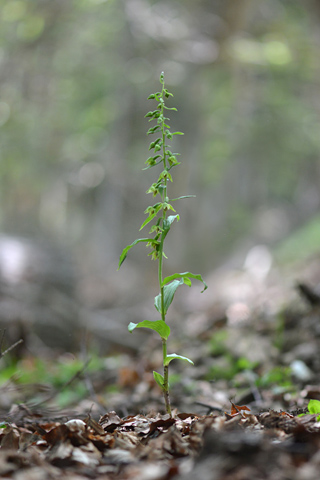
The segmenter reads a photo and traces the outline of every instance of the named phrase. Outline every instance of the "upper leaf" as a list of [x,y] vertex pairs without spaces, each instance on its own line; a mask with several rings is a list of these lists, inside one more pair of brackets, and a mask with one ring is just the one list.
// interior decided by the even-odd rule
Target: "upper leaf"
[[148,328],[153,330],[157,332],[160,336],[162,338],[167,340],[170,334],[170,327],[162,320],[160,320],[154,321],[145,320],[136,324],[132,322],[128,325],[128,329],[130,333],[136,328]]
[[[164,286],[163,290],[164,298],[164,313],[166,314],[170,305],[173,301],[174,295],[178,287],[184,283],[183,279],[179,279],[181,280],[175,280],[170,283],[169,284]],[[161,293],[155,297],[154,303],[155,307],[159,313],[163,313],[161,311]]]
[[200,274],[193,274],[190,272],[185,272],[183,273],[177,273],[167,277],[163,280],[162,285],[163,286],[164,286],[173,280],[180,278],[184,280],[183,281],[186,285],[191,286],[191,282],[190,278],[192,278],[198,280],[202,282],[205,288],[201,291],[204,292],[208,287],[207,285]]
[[118,269],[116,270],[120,270],[119,269],[126,258],[127,256],[128,251],[135,245],[141,242],[148,242],[149,240],[149,238],[140,238],[142,239],[137,239],[131,244],[124,248],[120,256],[119,261]]
[[180,199],[189,198],[194,198],[197,196],[195,195],[183,195],[185,196],[176,197],[178,198],[171,199],[171,201],[175,201]]
[[163,227],[166,232],[170,230],[171,225],[174,221],[175,220],[179,221],[180,219],[179,213],[175,215],[171,215],[166,218],[163,223]]
[[158,212],[156,212],[154,213],[149,215],[147,219],[143,222],[139,230],[140,231],[150,222],[155,218]]

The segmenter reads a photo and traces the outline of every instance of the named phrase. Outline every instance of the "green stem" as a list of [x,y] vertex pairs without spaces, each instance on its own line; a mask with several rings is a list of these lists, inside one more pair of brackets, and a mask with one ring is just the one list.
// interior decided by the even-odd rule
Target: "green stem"
[[159,253],[158,275],[159,281],[159,285],[161,296],[161,318],[164,322],[165,321],[165,317],[164,298],[164,286],[162,286],[162,276],[163,256],[163,243],[162,241],[160,242]]
[[[168,379],[169,375],[168,374],[169,366],[167,365],[165,366],[164,367],[164,373],[163,378],[164,376],[163,392],[166,409],[167,413],[171,416],[172,416],[170,400],[169,391],[169,383]],[[166,339],[162,339],[163,347],[163,359],[165,359],[167,355],[167,341]]]
[[[167,340],[163,338],[162,340],[163,350],[163,358],[164,372],[163,379],[164,377],[163,388],[163,393],[165,405],[167,413],[171,416],[171,409],[169,393],[168,370],[168,366],[164,365],[167,354]],[[163,238],[160,243],[159,256],[159,271],[158,269],[159,277],[159,283],[161,295],[161,317],[164,322],[165,320],[164,294],[164,288],[162,285],[162,276],[163,254],[162,256],[163,250]]]
[[[171,410],[169,391],[169,366],[165,364],[165,360],[167,356],[167,340],[162,338],[163,348],[163,355],[164,375],[163,392],[166,409],[167,413],[171,416],[172,415]],[[159,283],[161,298],[161,317],[164,322],[166,318],[164,300],[164,291],[162,271],[163,269],[163,245],[165,234],[162,232],[159,250],[159,256],[158,273]],[[165,144],[166,136],[165,138],[164,115],[164,107],[163,102],[161,108],[162,122],[161,126],[162,136],[163,160],[164,170],[167,167],[166,162],[166,155]],[[167,180],[165,177],[163,184],[162,202],[167,201]],[[162,227],[166,219],[166,212],[167,211],[163,210],[162,221]],[[165,97],[164,96],[164,85],[163,83],[161,98]]]

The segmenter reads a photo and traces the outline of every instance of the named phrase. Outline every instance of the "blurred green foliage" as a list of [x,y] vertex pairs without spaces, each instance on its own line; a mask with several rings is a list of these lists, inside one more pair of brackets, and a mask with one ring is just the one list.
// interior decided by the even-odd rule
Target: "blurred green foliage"
[[[17,362],[9,361],[7,365],[0,370],[0,385],[10,381],[21,387],[21,391],[23,396],[23,387],[26,386],[25,396],[31,395],[32,401],[36,402],[47,397],[49,392],[54,393],[54,397],[55,401],[60,408],[77,402],[88,395],[88,391],[82,374],[76,379],[77,374],[83,370],[84,362],[77,358],[67,360],[62,357],[53,362],[47,359],[35,358],[27,358]],[[106,363],[105,359],[93,355],[85,370],[85,374],[91,376],[106,369]]]
[[218,330],[213,334],[208,343],[209,353],[213,356],[217,356],[222,355],[228,352],[228,349],[226,345],[226,341],[228,337],[229,331],[228,333],[228,329],[224,328]]
[[290,235],[289,237],[279,244],[275,251],[276,258],[283,263],[285,262],[302,261],[307,259],[307,258],[319,253],[320,235],[320,216],[316,215],[313,219],[309,221]]
[[[176,104],[182,105],[175,121],[186,134],[179,144],[185,171],[177,188],[198,194],[197,205],[185,205],[189,220],[195,224],[194,231],[203,231],[203,251],[211,251],[213,264],[216,255],[233,245],[238,238],[249,234],[264,242],[274,242],[283,238],[291,229],[312,217],[319,205],[319,110],[318,75],[320,63],[318,27],[320,15],[317,3],[279,0],[249,2],[245,0],[211,1],[175,0],[171,2],[156,0],[1,0],[0,5],[0,124],[1,136],[0,159],[0,228],[25,235],[42,233],[79,245],[89,241],[96,264],[118,257],[118,239],[128,235],[121,229],[131,227],[132,219],[144,207],[140,186],[132,182],[131,172],[138,169],[145,154],[143,113],[146,109],[146,95],[156,82],[160,71],[164,70],[170,88],[174,85]],[[182,255],[189,256],[191,269],[196,246],[181,252],[177,236],[174,261],[179,261]],[[256,221],[262,209],[272,211],[265,221]],[[198,256],[196,265],[209,267],[207,258]],[[278,215],[286,217],[286,222],[274,222]],[[190,241],[197,245],[199,240],[191,234]],[[136,196],[136,203],[131,202],[132,195]]]
[[293,386],[292,382],[291,371],[291,367],[281,366],[276,366],[262,375],[261,377],[256,380],[256,385],[260,388],[268,388],[272,386],[282,388],[290,388]]
[[[223,328],[216,331],[212,336],[208,343],[208,348],[209,352],[214,358],[212,363],[206,375],[206,380],[211,381],[226,380],[238,387],[244,383],[254,383],[260,389],[272,388],[278,391],[286,391],[293,388],[291,367],[279,365],[269,369],[257,361],[250,361],[246,356],[236,357],[227,343],[229,334],[228,329]],[[238,374],[245,371],[254,373],[252,377],[238,377]],[[281,348],[281,340],[280,343],[277,348]]]
[[211,381],[215,381],[223,379],[230,381],[236,381],[236,375],[241,372],[249,370],[252,371],[258,366],[258,362],[253,362],[245,357],[236,358],[230,353],[226,353],[212,364],[206,376],[206,380]]

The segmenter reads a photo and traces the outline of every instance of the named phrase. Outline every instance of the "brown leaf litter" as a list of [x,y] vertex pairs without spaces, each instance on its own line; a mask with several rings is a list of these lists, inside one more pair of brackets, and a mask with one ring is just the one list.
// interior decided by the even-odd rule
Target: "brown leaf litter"
[[93,419],[90,414],[84,419],[72,418],[66,421],[50,421],[40,415],[28,415],[11,419],[3,423],[0,432],[0,477],[15,480],[69,479],[74,480],[99,478],[105,480],[129,479],[136,480],[192,479],[229,480],[269,479],[284,480],[317,479],[320,463],[320,424],[317,420],[317,415],[307,415],[299,417],[287,412],[269,411],[254,415],[247,406],[231,404],[231,413],[203,415],[195,415],[187,413],[174,414],[172,418],[168,415],[130,415],[121,419],[115,412],[108,412],[97,420]]

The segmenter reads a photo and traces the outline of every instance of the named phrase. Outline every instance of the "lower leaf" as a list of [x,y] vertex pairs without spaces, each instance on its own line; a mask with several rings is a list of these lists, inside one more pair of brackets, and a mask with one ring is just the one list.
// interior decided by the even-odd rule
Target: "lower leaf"
[[157,332],[160,336],[162,338],[167,340],[170,334],[170,327],[162,320],[160,320],[154,321],[145,320],[136,324],[132,322],[128,325],[128,329],[130,333],[136,328],[148,328],[153,330]]
[[174,353],[174,354],[167,355],[164,361],[164,366],[170,365],[169,364],[170,362],[175,359],[178,359],[186,361],[194,365],[194,362],[188,358],[180,355],[178,355]]
[[162,375],[155,371],[153,371],[153,375],[156,382],[160,387],[163,391],[164,387],[164,377]]

